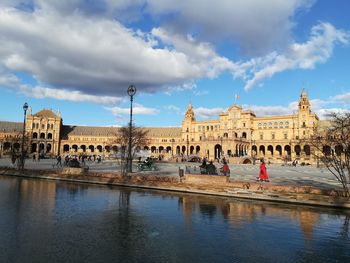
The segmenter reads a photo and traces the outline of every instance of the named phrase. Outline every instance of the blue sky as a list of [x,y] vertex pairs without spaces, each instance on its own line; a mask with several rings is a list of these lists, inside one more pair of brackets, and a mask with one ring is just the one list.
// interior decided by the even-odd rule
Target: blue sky
[[[272,0],[220,0],[216,1],[204,0],[128,0],[3,0],[0,4],[0,120],[21,121],[23,115],[22,104],[27,101],[34,113],[44,108],[60,110],[65,124],[104,126],[122,126],[128,123],[130,101],[126,93],[127,87],[132,84],[138,88],[134,101],[134,119],[137,126],[180,126],[188,103],[192,102],[198,120],[217,119],[219,113],[235,103],[252,110],[259,116],[291,114],[296,108],[296,103],[303,87],[307,90],[314,111],[322,118],[330,111],[348,111],[350,103],[350,20],[348,16],[350,2],[346,0],[290,0],[286,1]],[[235,100],[235,93],[240,97]]]

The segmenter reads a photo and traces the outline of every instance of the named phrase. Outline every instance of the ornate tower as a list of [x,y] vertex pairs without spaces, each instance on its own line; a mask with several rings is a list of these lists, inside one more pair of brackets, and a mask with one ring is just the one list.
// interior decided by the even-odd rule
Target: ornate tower
[[303,88],[302,90],[298,106],[298,109],[299,113],[311,113],[310,104],[306,91]]
[[195,117],[192,105],[193,104],[189,103],[188,108],[185,115],[185,121],[195,121]]

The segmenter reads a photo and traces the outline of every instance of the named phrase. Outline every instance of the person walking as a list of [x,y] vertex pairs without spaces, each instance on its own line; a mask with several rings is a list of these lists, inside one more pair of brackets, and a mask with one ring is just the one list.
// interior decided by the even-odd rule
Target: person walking
[[223,165],[220,170],[224,175],[225,176],[229,176],[230,174],[230,170],[228,165],[226,161],[224,161]]
[[262,181],[269,182],[269,178],[267,174],[266,166],[264,160],[262,159],[260,164],[260,168],[259,177],[257,177],[257,181]]

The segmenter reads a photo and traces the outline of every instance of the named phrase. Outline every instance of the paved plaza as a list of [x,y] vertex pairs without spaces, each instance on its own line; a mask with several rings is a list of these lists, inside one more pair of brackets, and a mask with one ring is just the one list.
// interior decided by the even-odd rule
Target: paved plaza
[[[334,186],[340,187],[341,185],[331,173],[325,168],[319,168],[308,166],[283,166],[280,164],[267,165],[267,169],[271,184],[294,185],[306,185],[320,187],[334,188]],[[191,171],[195,170],[199,172],[199,167],[200,163],[179,163],[157,162],[156,164],[160,171],[152,172],[153,171],[141,172],[146,175],[156,173],[157,175],[174,176],[179,176],[179,169],[186,169],[186,165]],[[238,165],[230,164],[230,168],[231,172],[230,179],[242,181],[253,182],[258,175],[259,171],[259,165],[246,164]],[[98,164],[98,162],[88,161],[89,171],[94,172],[119,172],[121,168],[117,160],[104,160]],[[60,170],[60,167],[55,167],[56,159],[43,159],[38,162],[34,162],[28,158],[25,163],[25,169],[42,170]],[[0,158],[0,167],[13,167],[9,158]],[[217,168],[221,167],[221,164],[216,163]],[[132,170],[137,171],[136,164]]]

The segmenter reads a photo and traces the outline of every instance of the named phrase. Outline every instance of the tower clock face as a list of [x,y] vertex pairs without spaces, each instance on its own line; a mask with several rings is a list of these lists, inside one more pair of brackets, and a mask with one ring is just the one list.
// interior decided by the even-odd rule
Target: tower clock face
[[131,84],[128,88],[127,92],[129,96],[132,96],[136,94],[136,87],[132,85]]

